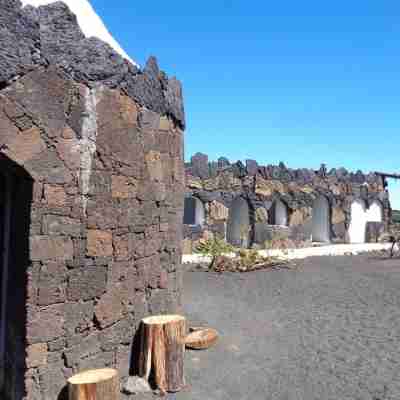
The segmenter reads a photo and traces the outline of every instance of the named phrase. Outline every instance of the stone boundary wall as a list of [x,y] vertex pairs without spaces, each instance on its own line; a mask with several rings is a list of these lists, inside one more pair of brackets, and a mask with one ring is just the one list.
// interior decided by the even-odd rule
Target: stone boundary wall
[[181,252],[184,184],[183,146],[184,114],[181,85],[175,78],[169,79],[158,67],[155,59],[151,57],[143,71],[123,59],[106,44],[95,38],[84,38],[74,16],[62,2],[38,8],[28,7],[22,9],[19,0],[0,0],[2,35],[0,54],[0,172],[13,186],[13,213],[19,217],[13,221],[7,294],[5,356],[0,365],[0,371],[4,376],[1,397],[8,400],[61,400],[66,398],[65,385],[67,377],[84,369],[109,366],[118,368],[122,377],[135,372],[135,333],[141,318],[151,314],[179,311],[181,300]]
[[[186,186],[186,198],[194,197],[202,202],[205,213],[204,223],[184,225],[184,253],[191,253],[199,240],[217,234],[226,238],[231,208],[235,199],[242,198],[248,204],[250,229],[249,238],[249,245],[262,245],[264,240],[272,239],[276,234],[297,241],[306,241],[311,239],[313,206],[315,201],[322,196],[329,203],[329,241],[335,243],[349,243],[348,231],[351,219],[351,205],[356,200],[364,201],[367,208],[375,202],[382,208],[382,222],[370,224],[367,230],[373,238],[367,237],[367,241],[376,241],[376,236],[387,228],[391,211],[385,179],[374,173],[365,174],[360,171],[354,173],[342,168],[329,170],[322,164],[319,170],[286,168],[285,164],[262,166],[253,160],[246,160],[245,164],[240,161],[233,163],[223,157],[214,162],[209,162],[207,154],[197,153],[185,164]],[[272,217],[274,204],[279,200],[287,207],[287,226],[273,225]]]

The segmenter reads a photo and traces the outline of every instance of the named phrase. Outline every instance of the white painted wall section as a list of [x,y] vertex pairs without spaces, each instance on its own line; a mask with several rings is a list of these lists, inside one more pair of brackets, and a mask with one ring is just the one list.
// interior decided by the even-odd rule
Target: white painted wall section
[[350,243],[365,243],[366,239],[366,206],[364,201],[360,200],[355,200],[351,205],[351,218],[350,225],[348,231],[349,235]]
[[383,209],[382,205],[378,201],[374,201],[370,206],[368,210],[367,211],[367,221],[370,222],[382,222],[383,220]]
[[351,218],[350,225],[348,231],[349,235],[350,243],[366,243],[366,226],[367,222],[383,222],[383,208],[381,204],[377,201],[373,202],[367,210],[366,205],[363,200],[357,200],[352,203],[351,208]]

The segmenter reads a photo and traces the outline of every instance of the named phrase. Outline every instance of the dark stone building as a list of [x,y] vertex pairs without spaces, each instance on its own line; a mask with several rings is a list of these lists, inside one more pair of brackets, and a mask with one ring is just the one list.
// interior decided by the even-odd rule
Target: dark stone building
[[95,38],[86,38],[82,33],[75,17],[62,2],[36,8],[21,6],[19,0],[0,0],[0,284],[0,380],[1,398],[7,400],[55,400],[64,398],[66,378],[83,369],[110,366],[118,368],[122,377],[135,372],[134,337],[139,320],[149,314],[178,311],[180,304],[180,268],[184,181],[183,148],[184,113],[180,83],[161,72],[152,57],[142,71],[120,56],[107,44]]
[[294,241],[310,241],[328,243],[362,243],[368,241],[377,241],[378,237],[387,229],[391,212],[385,176],[374,173],[365,174],[360,171],[353,173],[341,168],[328,171],[324,164],[319,170],[286,168],[285,164],[262,166],[253,160],[246,160],[246,165],[239,161],[231,164],[226,158],[221,158],[216,162],[209,162],[206,155],[197,153],[186,166],[186,191],[184,221],[184,253],[190,253],[198,240],[217,234],[236,246],[246,246],[261,245],[277,236],[287,238]]

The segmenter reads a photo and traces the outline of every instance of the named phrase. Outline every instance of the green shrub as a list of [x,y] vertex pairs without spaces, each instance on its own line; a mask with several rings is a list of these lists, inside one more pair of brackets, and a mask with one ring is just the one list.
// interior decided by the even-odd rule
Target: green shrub
[[234,251],[234,247],[228,243],[223,239],[219,238],[217,236],[200,242],[195,249],[195,253],[202,254],[200,255],[211,257],[211,261],[210,266],[211,268],[213,266],[218,257],[222,256],[223,254],[230,253]]

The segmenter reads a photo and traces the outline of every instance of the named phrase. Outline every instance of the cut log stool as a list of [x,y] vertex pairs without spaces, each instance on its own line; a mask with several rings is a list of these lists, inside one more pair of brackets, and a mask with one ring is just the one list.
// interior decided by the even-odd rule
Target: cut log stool
[[141,322],[140,349],[139,362],[139,375],[147,380],[151,377],[154,381],[154,383],[161,393],[170,392],[178,392],[185,386],[184,369],[183,365],[184,359],[186,328],[186,320],[183,316],[177,315],[162,315],[144,318]]
[[99,369],[89,370],[75,375],[68,379],[68,384],[69,400],[119,400],[120,396],[120,384],[118,370],[107,368],[105,369]]

